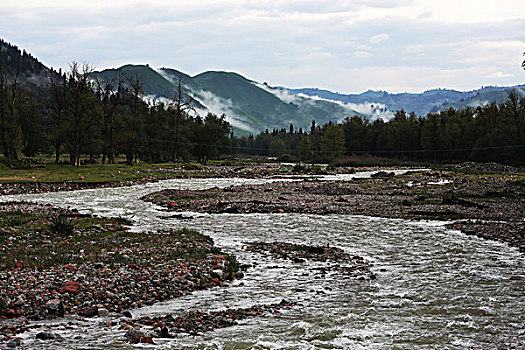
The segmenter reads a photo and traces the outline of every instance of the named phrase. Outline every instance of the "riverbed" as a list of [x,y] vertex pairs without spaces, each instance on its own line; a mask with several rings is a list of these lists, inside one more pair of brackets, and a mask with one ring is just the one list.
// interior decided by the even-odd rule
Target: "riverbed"
[[[166,188],[193,189],[264,183],[265,179],[186,179],[164,181],[139,186],[4,197],[0,200],[27,200],[55,206],[75,208],[82,212],[105,216],[122,216],[133,221],[132,231],[153,230],[165,228],[191,227],[213,238],[218,247],[236,255],[242,264],[251,265],[242,280],[237,280],[227,287],[202,291],[170,301],[132,311],[134,316],[171,313],[184,314],[188,309],[213,310],[250,306],[257,303],[277,303],[284,298],[298,303],[293,308],[274,314],[243,320],[236,326],[214,331],[201,337],[182,336],[173,340],[157,340],[157,348],[176,349],[317,349],[455,349],[476,348],[487,349],[512,348],[519,349],[525,347],[525,280],[510,280],[511,276],[524,275],[525,259],[517,250],[499,242],[483,240],[447,229],[444,222],[403,220],[344,215],[265,214],[211,214],[183,213],[193,219],[185,220],[160,218],[171,215],[165,209],[138,199],[143,195]],[[339,274],[323,273],[324,263],[310,264],[279,260],[246,250],[245,241],[276,241],[337,246],[352,254],[363,256],[373,264],[372,270],[378,277],[372,282],[341,278]],[[55,329],[65,339],[42,342],[33,339],[35,330],[24,334],[24,346],[49,348],[90,349],[125,349],[135,347],[125,342],[122,331],[110,328],[103,322],[115,318],[110,316],[88,320],[72,317],[56,321],[61,325]]]

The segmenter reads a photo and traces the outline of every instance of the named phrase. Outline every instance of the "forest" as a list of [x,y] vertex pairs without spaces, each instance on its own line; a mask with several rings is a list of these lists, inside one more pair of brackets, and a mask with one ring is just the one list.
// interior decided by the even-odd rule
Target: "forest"
[[419,161],[443,162],[468,160],[481,162],[494,161],[512,164],[525,164],[525,98],[516,91],[509,91],[507,100],[500,104],[493,103],[461,110],[450,109],[422,116],[399,110],[391,120],[370,120],[351,115],[340,121],[319,125],[313,120],[309,131],[290,125],[288,129],[273,130],[241,138],[235,137],[225,115],[220,116],[210,113],[203,117],[196,112],[197,101],[183,91],[181,82],[171,100],[148,100],[143,98],[141,82],[135,77],[121,75],[111,81],[92,77],[93,67],[88,64],[72,63],[66,72],[46,68],[30,55],[2,41],[0,53],[0,145],[4,163],[15,166],[23,158],[30,158],[43,154],[53,156],[58,164],[62,155],[69,155],[69,164],[78,165],[89,163],[115,164],[116,155],[124,155],[128,165],[138,161],[155,162],[194,160],[200,162],[238,154],[280,157],[284,160],[295,160],[305,162],[341,162],[346,157],[365,154],[383,157]]
[[506,102],[501,104],[492,103],[482,106],[460,110],[450,109],[437,113],[430,113],[426,116],[417,116],[413,113],[408,114],[402,110],[396,112],[393,118],[388,121],[380,119],[372,121],[356,116],[345,118],[342,122],[316,125],[314,120],[310,129],[306,132],[300,129],[296,132],[291,124],[289,129],[275,130],[237,140],[241,153],[275,156],[286,154],[301,161],[326,162],[343,159],[348,156],[368,154],[383,157],[421,161],[443,162],[468,160],[482,162],[494,161],[511,164],[525,164],[525,98],[514,91],[510,91]]

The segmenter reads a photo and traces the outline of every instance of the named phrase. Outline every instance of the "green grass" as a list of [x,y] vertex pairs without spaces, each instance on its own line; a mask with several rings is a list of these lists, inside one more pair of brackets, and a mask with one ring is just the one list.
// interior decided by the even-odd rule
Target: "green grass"
[[177,174],[164,173],[161,169],[171,169],[184,167],[184,171],[199,169],[203,174],[207,171],[193,162],[190,166],[191,169],[186,169],[185,164],[166,163],[154,164],[142,163],[131,166],[124,164],[101,164],[85,165],[77,167],[66,164],[44,163],[44,168],[15,169],[5,167],[1,169],[0,176],[0,183],[57,182],[113,182],[134,181],[144,179],[158,179],[176,177]]
[[[22,263],[24,268],[43,269],[53,266],[68,264],[103,263],[112,266],[116,264],[136,264],[142,266],[153,266],[157,263],[180,259],[191,261],[203,259],[210,254],[220,254],[228,258],[228,255],[222,253],[214,246],[211,238],[193,230],[185,229],[162,232],[130,232],[123,226],[129,223],[123,219],[111,218],[85,217],[68,218],[67,222],[68,230],[57,230],[53,221],[57,216],[34,213],[24,213],[19,210],[13,210],[7,205],[0,205],[0,227],[10,233],[0,235],[0,271],[14,268],[17,262]],[[232,271],[237,270],[237,265],[233,264]]]

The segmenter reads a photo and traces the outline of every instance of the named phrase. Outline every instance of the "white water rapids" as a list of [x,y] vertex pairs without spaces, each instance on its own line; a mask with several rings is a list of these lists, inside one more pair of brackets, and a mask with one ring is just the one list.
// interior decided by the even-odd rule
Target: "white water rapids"
[[[214,331],[199,337],[184,335],[172,340],[155,339],[158,345],[153,348],[172,349],[492,349],[513,348],[512,344],[525,343],[525,280],[509,280],[512,275],[524,275],[525,259],[517,250],[501,243],[474,238],[445,228],[442,222],[424,222],[342,215],[264,214],[223,214],[217,215],[186,213],[193,220],[161,219],[157,217],[170,215],[164,209],[138,199],[143,195],[166,188],[195,189],[267,182],[269,180],[229,179],[184,179],[127,187],[0,197],[1,201],[24,200],[57,206],[74,208],[100,216],[121,216],[133,220],[133,230],[153,230],[165,228],[191,227],[213,238],[217,246],[236,255],[239,261],[254,266],[246,271],[244,279],[233,282],[230,286],[197,292],[181,298],[132,311],[135,316],[172,313],[185,314],[189,309],[216,310],[228,307],[245,307],[260,303],[273,303],[285,298],[299,303],[281,313],[271,314],[239,321],[239,325]],[[243,241],[278,241],[337,246],[353,254],[363,256],[374,264],[372,269],[378,278],[372,282],[342,279],[340,274],[328,273],[322,277],[318,272],[319,264],[304,264],[264,257],[257,253],[245,251]],[[34,339],[34,331],[25,334],[24,346],[53,349],[127,349],[145,346],[127,344],[123,337],[124,331],[110,329],[101,323],[115,317],[104,317],[87,320],[72,317],[60,320],[40,322],[45,325],[54,322],[62,325],[52,330],[63,335],[63,340],[42,342]]]

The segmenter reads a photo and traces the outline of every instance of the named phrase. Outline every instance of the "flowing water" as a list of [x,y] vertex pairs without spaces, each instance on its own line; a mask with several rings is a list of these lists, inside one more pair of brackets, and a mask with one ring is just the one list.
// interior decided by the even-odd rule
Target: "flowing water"
[[[524,275],[525,257],[516,250],[500,243],[473,238],[445,228],[442,222],[419,222],[358,216],[285,214],[225,214],[217,215],[186,213],[192,220],[161,219],[157,217],[170,215],[163,208],[138,200],[142,195],[165,188],[198,189],[248,183],[262,183],[269,180],[225,179],[185,179],[128,187],[2,197],[2,201],[17,199],[74,208],[101,216],[122,216],[133,220],[133,230],[152,230],[160,228],[192,227],[213,237],[217,246],[236,255],[241,263],[253,265],[245,274],[245,279],[234,281],[230,286],[197,292],[181,298],[132,311],[135,316],[172,313],[185,314],[189,309],[214,310],[280,302],[283,298],[299,302],[293,309],[240,321],[239,325],[214,331],[200,337],[183,335],[173,340],[155,340],[161,349],[483,349],[520,348],[525,342],[525,280],[509,280],[512,275]],[[306,264],[274,259],[244,250],[246,241],[279,241],[337,246],[353,254],[363,256],[372,263],[378,278],[372,281],[360,281],[342,278],[338,273],[321,275],[318,268],[324,263]],[[57,322],[61,325],[53,330],[63,335],[65,340],[34,344],[34,333],[27,333],[25,343],[37,347],[80,349],[126,349],[143,346],[126,344],[122,331],[110,329],[101,323],[109,318],[84,319],[72,317]]]

